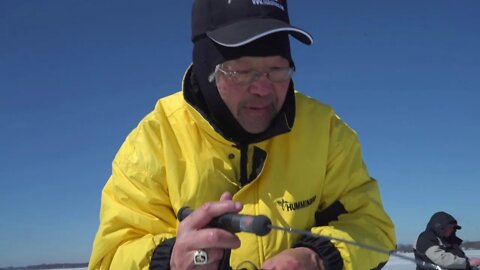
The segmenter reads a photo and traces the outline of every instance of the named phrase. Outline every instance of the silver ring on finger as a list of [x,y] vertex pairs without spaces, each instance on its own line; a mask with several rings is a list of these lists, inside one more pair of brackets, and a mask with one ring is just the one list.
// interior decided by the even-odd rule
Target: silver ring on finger
[[206,251],[202,249],[199,249],[194,251],[193,260],[193,264],[197,266],[201,266],[207,264],[208,262],[208,255]]

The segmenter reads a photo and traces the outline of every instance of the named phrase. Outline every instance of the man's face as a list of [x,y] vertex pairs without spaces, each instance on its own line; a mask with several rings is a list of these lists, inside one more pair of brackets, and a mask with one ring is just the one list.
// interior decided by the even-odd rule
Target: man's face
[[[219,71],[217,77],[217,88],[222,99],[234,117],[247,132],[255,134],[265,131],[281,108],[285,100],[290,81],[290,79],[280,82],[271,82],[264,73],[249,84],[237,84],[233,80],[223,73]],[[285,69],[289,67],[289,61],[282,57],[278,56],[272,56],[268,57],[243,57],[235,60],[227,61],[222,64],[222,69],[226,71],[246,72],[251,71],[266,72],[277,69]]]
[[449,237],[455,230],[455,226],[457,225],[453,224],[447,224],[444,229],[444,237]]

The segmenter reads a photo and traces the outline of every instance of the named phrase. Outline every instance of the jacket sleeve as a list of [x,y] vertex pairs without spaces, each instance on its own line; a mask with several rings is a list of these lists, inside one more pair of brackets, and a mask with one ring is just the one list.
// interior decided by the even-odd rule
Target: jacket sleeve
[[454,242],[447,243],[448,245],[448,249],[445,245],[440,238],[436,235],[431,230],[427,229],[419,235],[414,247],[414,251],[417,257],[423,261],[431,263],[450,269],[470,269],[468,259],[465,257],[463,252],[456,242],[458,238],[456,238]]
[[434,263],[442,267],[454,269],[466,269],[468,262],[466,258],[463,258],[446,251],[437,245],[433,245],[425,251],[425,255]]
[[[360,145],[356,133],[351,129],[336,116],[332,119],[325,184],[322,195],[323,200],[315,217],[317,226],[311,229],[313,233],[351,241],[390,251],[394,251],[396,244],[394,226],[391,220],[385,212],[382,203],[377,182],[370,177],[362,158]],[[339,261],[340,257],[343,262],[343,269],[380,269],[388,260],[388,255],[338,241],[317,241],[313,246],[324,260],[326,269],[342,269],[342,265]],[[308,243],[313,239],[303,238],[297,245]]]
[[112,166],[112,173],[102,192],[99,228],[95,239],[89,264],[89,269],[148,269],[156,247],[165,241],[175,236],[177,222],[170,203],[170,199],[166,188],[164,161],[162,157],[161,137],[156,128],[142,122],[127,138],[114,159]]

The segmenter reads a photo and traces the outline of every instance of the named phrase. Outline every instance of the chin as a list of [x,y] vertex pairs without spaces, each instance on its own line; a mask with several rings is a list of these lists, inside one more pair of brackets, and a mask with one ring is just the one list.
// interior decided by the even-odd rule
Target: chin
[[256,119],[249,119],[249,121],[239,121],[239,123],[246,132],[253,134],[259,134],[266,131],[269,127],[271,123],[271,121],[267,121],[267,120],[262,118],[258,118]]
[[263,128],[265,127],[248,127],[242,126],[244,130],[245,130],[249,133],[254,134],[259,134],[267,130],[267,127]]

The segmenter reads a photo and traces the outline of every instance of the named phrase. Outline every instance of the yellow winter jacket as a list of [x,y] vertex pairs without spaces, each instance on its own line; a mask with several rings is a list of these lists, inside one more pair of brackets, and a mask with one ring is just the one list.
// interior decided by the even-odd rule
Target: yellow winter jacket
[[[176,217],[178,210],[185,206],[196,208],[208,201],[217,201],[223,192],[230,191],[234,199],[244,204],[243,214],[268,216],[274,225],[310,230],[315,233],[362,243],[385,249],[393,250],[395,246],[394,226],[383,208],[377,184],[369,175],[362,159],[360,146],[355,132],[339,119],[331,108],[295,91],[296,112],[295,123],[291,131],[249,146],[248,150],[249,172],[253,180],[243,187],[239,181],[240,151],[215,131],[207,120],[185,101],[181,91],[170,96],[160,99],[152,112],[145,117],[127,138],[114,159],[112,173],[102,193],[100,224],[93,247],[89,269],[148,269],[154,249],[164,241],[175,236],[179,223]],[[247,233],[238,233],[242,247],[231,251],[230,264],[234,270],[243,261],[250,261],[259,267],[266,260],[280,251],[291,247],[299,239],[298,235],[273,230],[267,235],[262,237]],[[344,269],[373,269],[388,260],[389,256],[332,240],[343,260]],[[261,165],[258,170],[251,170],[253,160]]]

